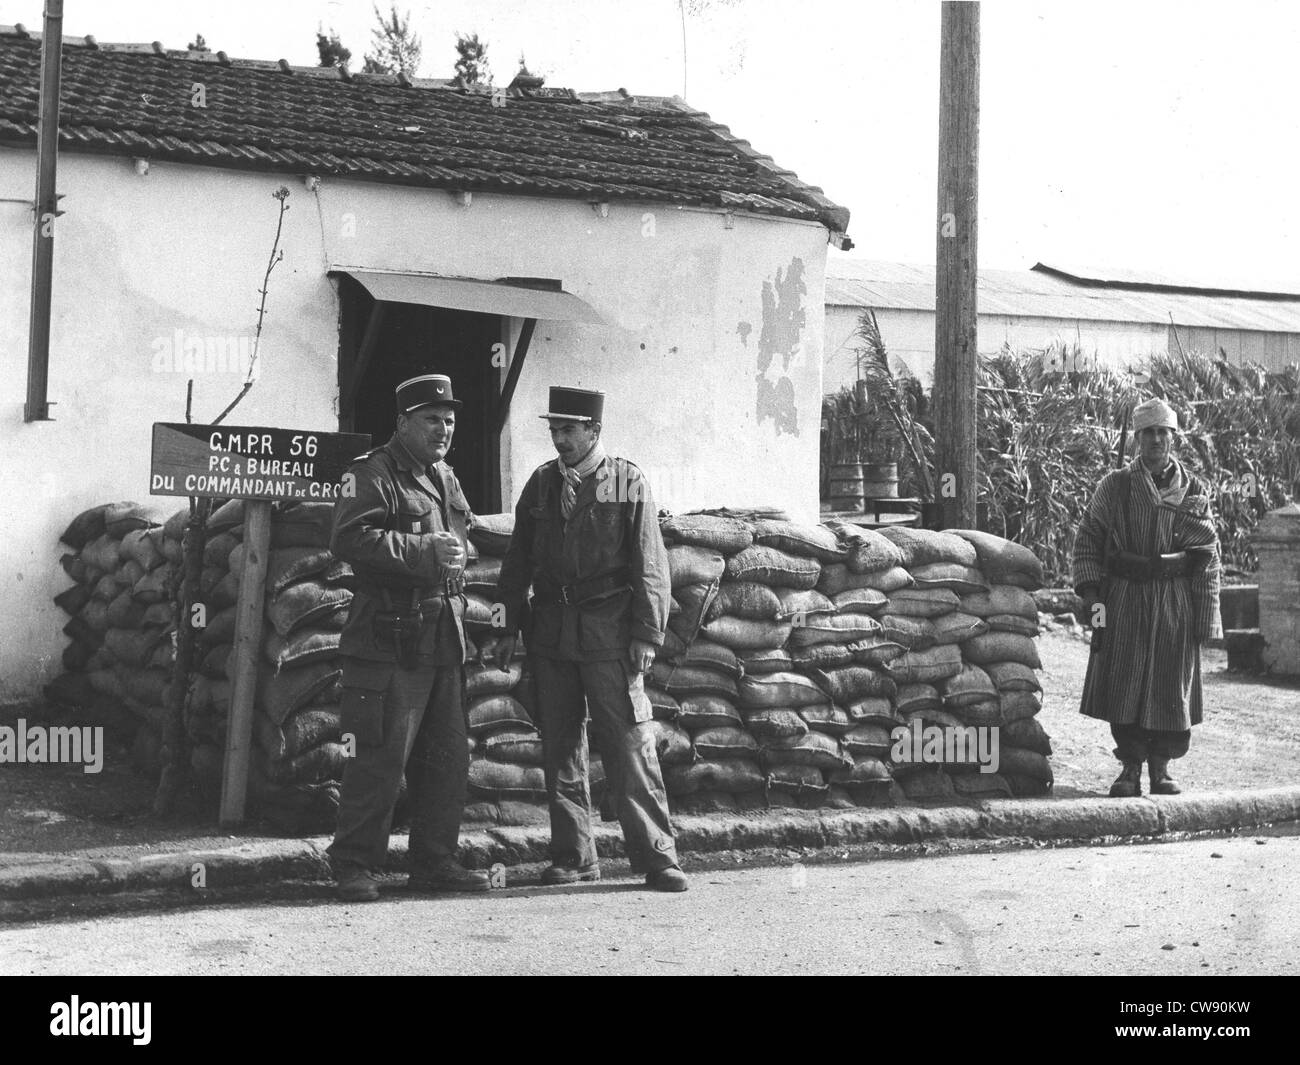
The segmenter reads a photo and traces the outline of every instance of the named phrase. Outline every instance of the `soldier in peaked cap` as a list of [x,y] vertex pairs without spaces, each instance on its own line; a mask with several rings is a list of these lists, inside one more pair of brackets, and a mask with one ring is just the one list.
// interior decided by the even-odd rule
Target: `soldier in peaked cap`
[[508,636],[497,644],[496,664],[504,670],[511,657],[525,596],[532,587],[532,621],[526,640],[534,674],[551,820],[551,865],[542,876],[551,885],[600,878],[590,823],[586,723],[588,710],[634,871],[645,873],[647,885],[662,891],[684,891],[688,883],[679,866],[654,739],[648,725],[653,715],[642,680],[664,638],[670,600],[670,581],[666,554],[649,488],[637,467],[624,459],[607,456],[601,442],[604,393],[553,386],[547,418],[557,458],[534,470],[518,501],[514,528],[497,589],[505,609]]
[[1168,772],[1168,762],[1186,754],[1193,726],[1203,720],[1199,645],[1219,631],[1220,551],[1207,485],[1174,457],[1178,434],[1178,416],[1165,402],[1154,398],[1138,404],[1132,415],[1138,455],[1127,468],[1109,473],[1100,484],[1082,520],[1073,549],[1073,580],[1090,618],[1100,614],[1101,642],[1090,658],[1083,694],[1081,713],[1109,722],[1122,771],[1109,790],[1112,797],[1140,796],[1142,763],[1147,761],[1151,794],[1177,794],[1181,789]]
[[396,389],[397,425],[391,440],[360,457],[349,470],[356,490],[336,502],[330,550],[354,569],[354,595],[339,646],[344,657],[341,732],[353,736],[354,752],[344,771],[335,838],[328,851],[341,896],[352,901],[377,899],[377,873],[386,859],[394,808],[405,771],[410,812],[409,885],[412,889],[481,891],[489,888],[487,873],[466,871],[455,859],[468,780],[463,573],[472,514],[456,477],[443,459],[450,445],[459,408],[449,377],[429,373],[403,382]]

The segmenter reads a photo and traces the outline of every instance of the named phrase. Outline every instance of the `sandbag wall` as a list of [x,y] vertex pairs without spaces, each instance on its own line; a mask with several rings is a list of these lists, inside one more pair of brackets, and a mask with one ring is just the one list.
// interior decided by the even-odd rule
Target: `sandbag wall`
[[[900,798],[987,797],[1043,794],[1051,787],[1050,741],[1034,718],[1041,708],[1037,650],[1038,614],[1029,591],[1042,586],[1041,566],[1029,551],[996,536],[966,531],[940,533],[901,528],[876,532],[842,524],[833,528],[715,515],[690,515],[664,520],[674,597],[667,641],[648,678],[668,790],[678,808],[708,810],[770,805],[870,805]],[[924,739],[926,726],[999,726],[999,773],[979,772],[978,750],[917,751],[910,762],[895,759],[894,729],[914,725]]]

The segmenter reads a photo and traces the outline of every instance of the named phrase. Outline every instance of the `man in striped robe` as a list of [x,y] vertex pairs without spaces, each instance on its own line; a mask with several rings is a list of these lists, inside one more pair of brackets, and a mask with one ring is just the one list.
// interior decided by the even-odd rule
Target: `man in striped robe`
[[1138,454],[1129,466],[1103,478],[1082,520],[1073,549],[1074,587],[1096,632],[1085,682],[1081,713],[1109,722],[1123,769],[1109,791],[1113,797],[1140,796],[1142,762],[1148,762],[1151,794],[1176,794],[1181,790],[1168,772],[1168,762],[1187,753],[1192,727],[1203,719],[1199,644],[1222,632],[1219,614],[1220,554],[1207,485],[1173,457],[1179,432],[1176,413],[1160,399],[1149,399],[1134,408],[1133,425]]

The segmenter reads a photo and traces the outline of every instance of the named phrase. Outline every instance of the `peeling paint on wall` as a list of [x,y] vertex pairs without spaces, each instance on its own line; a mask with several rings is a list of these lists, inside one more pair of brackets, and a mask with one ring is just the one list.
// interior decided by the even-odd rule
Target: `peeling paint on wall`
[[[762,309],[762,324],[759,339],[756,377],[758,422],[770,417],[774,421],[778,436],[783,432],[799,435],[793,383],[788,375],[791,363],[801,351],[801,338],[805,323],[805,298],[807,290],[804,280],[805,267],[802,259],[794,257],[787,269],[778,268],[775,279],[764,281],[761,295]],[[780,356],[779,369],[773,362]]]
[[738,322],[736,331],[741,340],[742,346],[747,346],[748,337],[752,331],[752,323],[743,320]]

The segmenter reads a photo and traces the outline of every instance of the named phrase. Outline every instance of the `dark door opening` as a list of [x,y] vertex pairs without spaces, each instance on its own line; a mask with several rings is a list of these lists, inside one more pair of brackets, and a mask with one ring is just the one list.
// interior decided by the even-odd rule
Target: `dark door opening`
[[463,403],[446,461],[453,467],[475,513],[500,512],[500,450],[496,424],[502,372],[494,363],[494,346],[505,341],[504,320],[499,316],[405,303],[384,303],[373,352],[356,386],[351,411],[347,407],[348,385],[375,301],[350,279],[344,279],[343,320],[341,328],[340,388],[343,399],[340,414],[340,430],[371,434],[374,446],[388,441],[396,424],[395,386],[408,378],[427,373],[447,374],[452,380],[454,395]]

